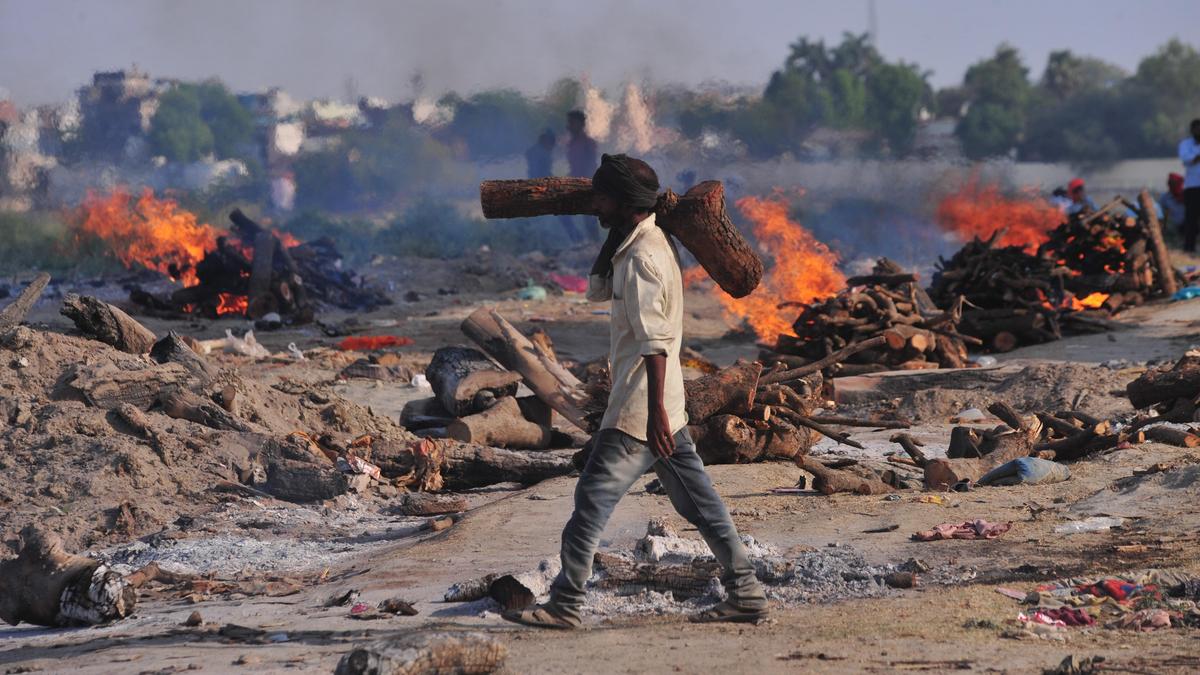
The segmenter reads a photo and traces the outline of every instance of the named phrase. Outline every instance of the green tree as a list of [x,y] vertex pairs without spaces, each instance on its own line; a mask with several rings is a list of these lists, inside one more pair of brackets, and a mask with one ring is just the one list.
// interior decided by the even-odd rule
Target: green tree
[[920,110],[931,98],[931,92],[926,80],[926,75],[918,71],[916,65],[902,64],[882,64],[876,67],[867,83],[868,96],[866,114],[870,126],[887,145],[892,153],[898,155],[906,154],[911,148],[915,138]]
[[1026,109],[1031,93],[1031,86],[1028,80],[1028,69],[1024,66],[1016,49],[1008,45],[1000,45],[992,58],[978,62],[967,70],[964,81],[969,107],[966,114],[959,122],[956,132],[968,157],[976,159],[1005,154],[1019,144],[1025,124]]
[[1130,125],[1128,132],[1132,153],[1139,156],[1173,155],[1180,139],[1186,135],[1190,120],[1200,115],[1200,57],[1195,47],[1174,39],[1164,45],[1154,54],[1142,60],[1123,93],[1129,103]]
[[231,158],[246,155],[252,139],[253,121],[249,113],[220,81],[210,80],[198,84],[186,83],[177,84],[160,97],[158,107],[152,120],[149,138],[153,151],[172,161],[195,161],[211,153],[220,158]]

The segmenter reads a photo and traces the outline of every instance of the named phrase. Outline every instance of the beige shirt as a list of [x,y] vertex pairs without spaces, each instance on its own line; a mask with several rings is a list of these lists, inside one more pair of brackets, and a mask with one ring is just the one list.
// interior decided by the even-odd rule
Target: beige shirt
[[611,300],[610,347],[609,358],[612,386],[601,428],[615,428],[645,442],[648,416],[648,376],[643,356],[665,353],[667,358],[664,388],[664,403],[673,434],[687,425],[682,371],[679,357],[682,340],[683,290],[677,251],[668,235],[658,227],[653,214],[638,224],[617,249],[613,258],[612,278],[590,276],[587,298],[593,301]]

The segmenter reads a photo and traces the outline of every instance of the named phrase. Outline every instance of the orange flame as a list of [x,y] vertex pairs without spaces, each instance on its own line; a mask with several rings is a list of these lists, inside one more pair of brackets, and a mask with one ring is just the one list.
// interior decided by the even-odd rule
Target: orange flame
[[1079,301],[1080,305],[1085,308],[1101,308],[1106,300],[1109,298],[1109,294],[1098,292],[1094,292]]
[[145,189],[135,204],[128,190],[118,188],[105,198],[90,191],[80,207],[79,231],[102,239],[125,267],[130,268],[136,263],[172,276],[190,287],[198,282],[194,268],[208,250],[214,249],[219,231],[209,225],[197,222],[196,215],[179,208],[175,200],[155,198],[151,189]]
[[839,256],[800,225],[787,217],[788,204],[783,195],[778,193],[768,198],[745,197],[736,201],[736,206],[750,221],[761,248],[772,255],[775,263],[766,273],[760,286],[747,297],[736,299],[715,288],[714,293],[730,317],[748,322],[760,339],[773,342],[780,334],[794,334],[791,325],[794,313],[781,310],[779,304],[787,302],[807,303],[834,295],[845,286],[846,278],[837,268]]
[[248,308],[248,296],[244,295],[238,295],[231,293],[220,293],[218,296],[218,304],[216,311],[218,316],[230,314],[245,315]]
[[698,265],[683,270],[682,275],[682,283],[685,288],[691,288],[697,286],[708,278],[708,272],[702,267]]
[[942,229],[956,234],[965,243],[976,237],[987,239],[998,229],[1007,228],[995,244],[999,246],[1023,246],[1027,252],[1034,253],[1039,245],[1048,240],[1048,234],[1064,221],[1064,217],[1057,208],[1030,191],[1020,198],[1011,198],[1002,194],[997,185],[982,185],[976,175],[962,189],[943,198],[937,208],[935,220]]

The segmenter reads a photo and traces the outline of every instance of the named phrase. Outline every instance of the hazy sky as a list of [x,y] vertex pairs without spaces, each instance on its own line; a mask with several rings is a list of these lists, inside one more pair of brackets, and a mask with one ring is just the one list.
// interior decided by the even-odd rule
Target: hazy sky
[[[278,85],[301,97],[344,96],[352,77],[357,92],[397,100],[411,97],[413,75],[421,72],[428,93],[509,85],[535,92],[562,75],[585,76],[605,87],[631,76],[689,84],[711,80],[760,85],[782,61],[792,40],[803,35],[837,42],[844,31],[866,31],[869,0],[435,0],[0,0],[0,84],[20,105],[64,100],[96,70],[123,68],[135,63],[153,75],[188,79],[218,76],[240,91]],[[887,57],[915,62],[932,72],[937,87],[959,82],[968,64],[992,53],[1002,40],[1018,46],[1035,75],[1041,72],[1049,50],[1065,48],[1106,59],[1129,69],[1172,36],[1200,44],[1200,0],[877,0],[878,46]]]

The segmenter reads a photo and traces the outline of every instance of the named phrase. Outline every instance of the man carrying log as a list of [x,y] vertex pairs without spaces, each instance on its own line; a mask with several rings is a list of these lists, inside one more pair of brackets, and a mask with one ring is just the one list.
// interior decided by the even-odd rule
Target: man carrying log
[[667,234],[657,226],[654,213],[659,185],[656,174],[645,162],[622,155],[605,155],[592,180],[600,223],[609,233],[590,275],[588,298],[594,301],[612,300],[609,356],[612,385],[607,407],[589,459],[575,490],[575,509],[562,534],[562,570],[552,586],[549,602],[505,615],[505,619],[536,627],[573,628],[580,626],[580,610],[601,533],[617,502],[647,469],[653,467],[677,511],[698,529],[725,570],[722,576],[728,599],[691,618],[695,621],[758,621],[767,615],[765,595],[728,512],[705,471],[688,431],[680,358],[683,308],[681,275],[676,249]]

